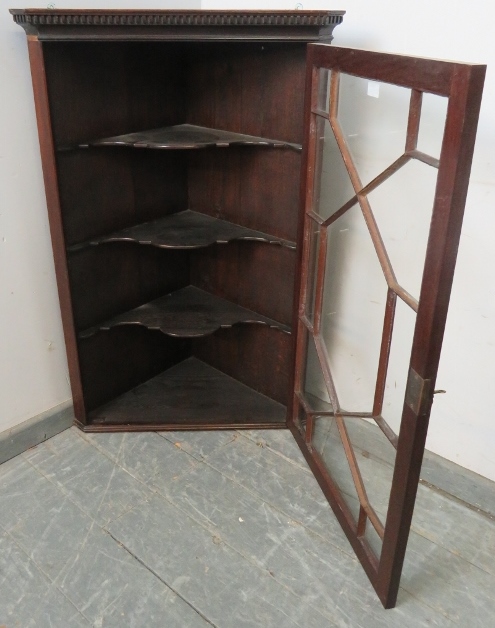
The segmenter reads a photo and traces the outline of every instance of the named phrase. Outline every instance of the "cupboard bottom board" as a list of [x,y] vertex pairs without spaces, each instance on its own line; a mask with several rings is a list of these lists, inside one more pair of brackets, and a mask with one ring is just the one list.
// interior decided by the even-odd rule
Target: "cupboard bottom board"
[[254,390],[194,357],[190,357],[151,379],[91,412],[87,424],[76,423],[83,431],[147,431],[193,429],[286,428],[286,407]]

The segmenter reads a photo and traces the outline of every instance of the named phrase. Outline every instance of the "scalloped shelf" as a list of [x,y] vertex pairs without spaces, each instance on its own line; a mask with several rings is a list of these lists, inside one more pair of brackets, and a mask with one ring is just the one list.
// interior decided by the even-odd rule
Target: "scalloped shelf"
[[240,323],[263,324],[290,334],[290,327],[219,297],[213,295],[193,286],[188,286],[124,313],[83,331],[79,334],[79,338],[87,338],[100,331],[107,331],[114,327],[125,325],[139,325],[151,330],[158,330],[169,336],[184,338],[195,338],[209,335],[222,328],[228,328]]
[[157,149],[197,149],[213,147],[246,146],[262,146],[276,148],[292,149],[298,151],[302,151],[302,146],[298,144],[272,139],[187,124],[173,126],[109,137],[79,144],[80,148],[107,146],[115,146]]
[[173,429],[179,427],[186,427],[190,429],[213,428],[234,429],[240,426],[252,428],[285,427],[286,421],[286,407],[267,397],[196,358],[191,357],[176,365],[90,413],[88,425],[84,427],[85,431],[105,431],[110,425],[113,431],[135,429]]
[[227,221],[189,210],[186,210],[160,219],[140,224],[78,244],[68,247],[68,251],[74,251],[87,246],[115,242],[131,242],[163,248],[192,249],[206,247],[217,243],[224,244],[234,240],[244,240],[262,242],[281,245],[293,249],[297,248],[295,243],[266,234],[262,232],[231,223]]

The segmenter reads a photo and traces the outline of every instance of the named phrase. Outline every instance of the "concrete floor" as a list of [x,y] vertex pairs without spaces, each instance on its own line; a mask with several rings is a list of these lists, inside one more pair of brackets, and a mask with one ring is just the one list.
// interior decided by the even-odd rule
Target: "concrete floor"
[[299,628],[361,627],[400,628],[427,626],[495,627],[495,520],[439,490],[421,485],[397,608],[384,612],[288,431],[86,435],[72,428],[0,466],[0,628],[140,627]]

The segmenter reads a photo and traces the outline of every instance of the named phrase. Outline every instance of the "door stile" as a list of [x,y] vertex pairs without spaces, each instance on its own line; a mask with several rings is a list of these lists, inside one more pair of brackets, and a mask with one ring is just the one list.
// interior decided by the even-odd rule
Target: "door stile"
[[[444,140],[441,153],[435,203],[427,253],[411,359],[411,369],[420,379],[419,399],[408,402],[407,393],[400,433],[384,542],[378,577],[379,595],[386,609],[393,607],[396,601],[419,481],[434,390],[454,273],[471,168],[471,158],[473,153],[485,71],[483,66],[458,65],[453,73]],[[410,406],[415,404],[417,413]],[[408,389],[414,386],[410,380]]]

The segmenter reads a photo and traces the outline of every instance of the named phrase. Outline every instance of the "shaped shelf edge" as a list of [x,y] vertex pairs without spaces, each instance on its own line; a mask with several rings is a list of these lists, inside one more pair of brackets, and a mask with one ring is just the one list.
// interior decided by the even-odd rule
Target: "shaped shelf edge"
[[178,150],[208,148],[212,147],[223,148],[231,146],[255,146],[288,149],[299,151],[303,150],[300,144],[273,139],[187,124],[171,126],[97,139],[84,143],[77,144],[79,148],[112,146],[121,147]]
[[180,338],[197,338],[210,335],[222,328],[229,328],[239,323],[263,324],[281,331],[290,334],[290,327],[260,314],[209,293],[193,286],[188,286],[100,323],[79,333],[81,339],[88,338],[101,331],[107,331],[115,327],[125,325],[138,325],[143,326],[150,330],[157,330],[169,336]]
[[156,220],[136,225],[68,247],[69,252],[92,246],[115,242],[128,242],[161,248],[180,249],[191,249],[202,248],[216,244],[225,244],[231,241],[238,240],[261,242],[269,244],[277,244],[292,249],[297,248],[294,242],[273,236],[220,219],[189,210],[185,210]]

